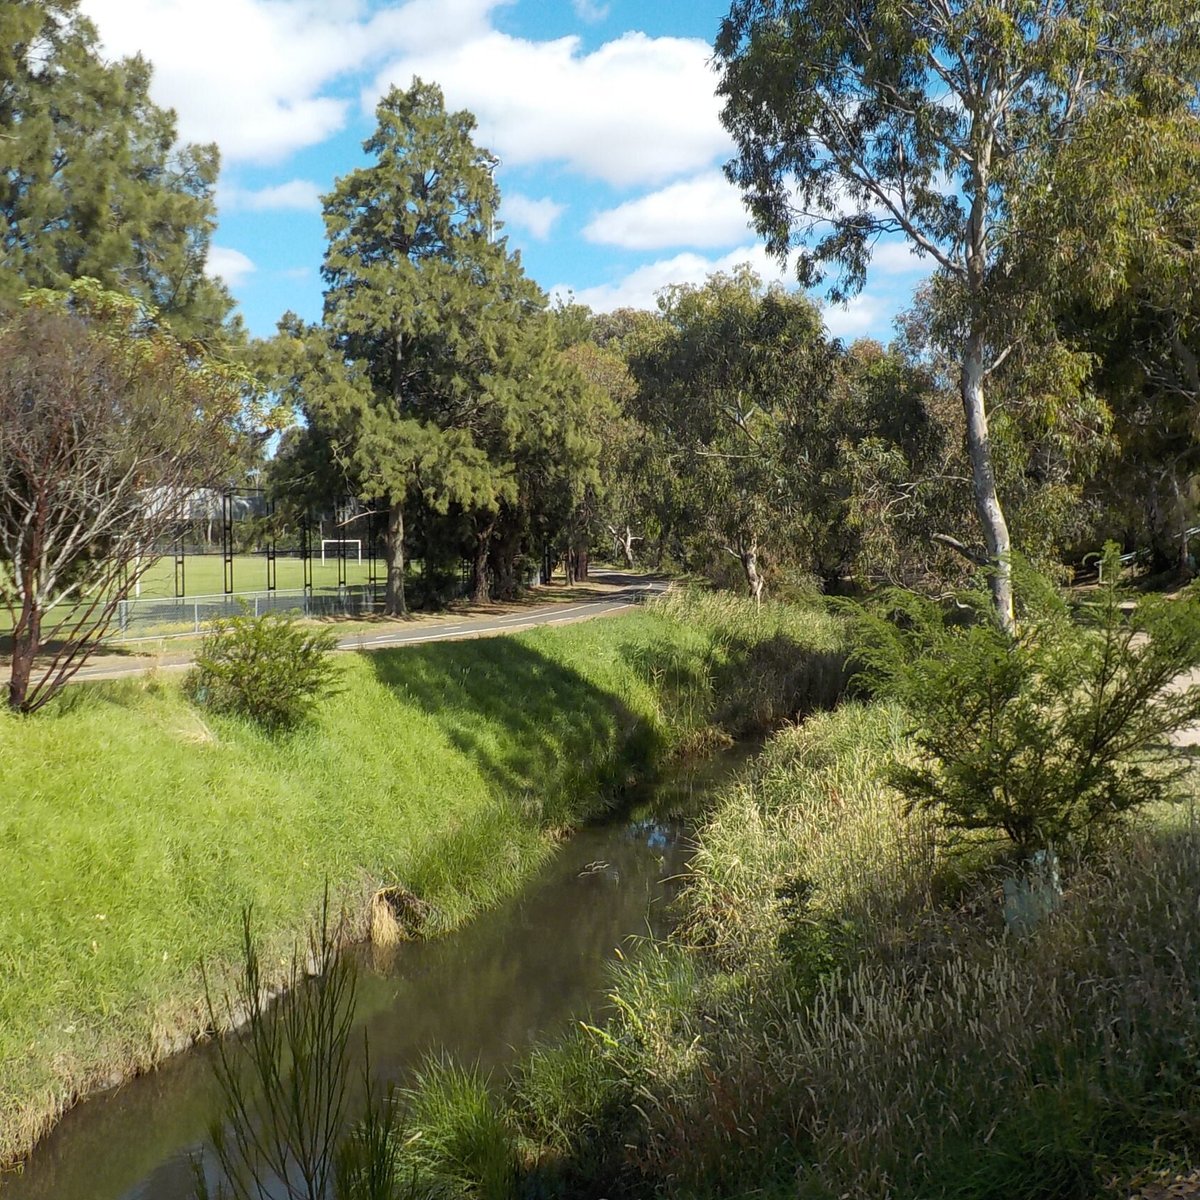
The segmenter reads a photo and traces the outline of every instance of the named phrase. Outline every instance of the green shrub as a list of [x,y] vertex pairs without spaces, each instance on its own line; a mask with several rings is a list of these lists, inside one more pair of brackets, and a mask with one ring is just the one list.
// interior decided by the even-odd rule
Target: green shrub
[[407,1094],[409,1131],[401,1152],[402,1165],[432,1193],[481,1200],[506,1200],[514,1195],[518,1176],[518,1159],[513,1135],[500,1111],[486,1076],[477,1069],[459,1067],[449,1060],[429,1060]]
[[951,829],[1001,831],[1025,854],[1043,846],[1083,851],[1131,810],[1163,797],[1186,764],[1170,746],[1170,735],[1200,718],[1200,686],[1167,686],[1200,662],[1200,606],[1193,592],[1174,600],[1146,595],[1134,603],[1121,591],[1115,547],[1108,547],[1103,586],[1075,613],[1051,583],[1024,564],[1014,564],[1021,610],[1018,634],[1009,635],[994,621],[985,591],[971,592],[957,612],[905,591],[889,591],[881,608],[856,610],[856,652],[863,680],[877,692],[897,698],[913,718],[917,762],[897,765],[891,778],[912,805],[935,808]]
[[337,644],[332,632],[302,628],[287,615],[269,613],[256,617],[246,614],[219,621],[204,639],[194,665],[185,682],[186,691],[194,701],[218,712],[245,717],[274,732],[295,727],[305,718],[317,700],[333,692],[336,669],[328,654]]
[[[997,1197],[1072,1198],[1131,1195],[1129,1180],[1198,1167],[1196,1127],[1200,1098],[1200,824],[1181,806],[1150,813],[1073,874],[1054,916],[1018,939],[1003,928],[990,872],[969,875],[965,858],[934,853],[926,812],[903,816],[900,799],[878,781],[889,760],[904,753],[899,707],[850,704],[777,735],[730,788],[703,829],[685,897],[684,944],[653,944],[617,971],[606,1028],[577,1030],[560,1047],[542,1047],[517,1073],[501,1112],[531,1165],[516,1194],[541,1197],[647,1196],[692,1200],[753,1196],[768,1200],[992,1200]],[[804,947],[787,937],[799,919],[853,937]],[[811,883],[801,906],[778,903],[781,878]],[[797,978],[794,954],[816,948],[811,979]]]

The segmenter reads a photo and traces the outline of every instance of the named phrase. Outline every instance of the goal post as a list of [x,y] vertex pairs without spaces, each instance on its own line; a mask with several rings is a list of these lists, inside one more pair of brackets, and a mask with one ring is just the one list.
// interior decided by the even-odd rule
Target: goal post
[[327,561],[327,557],[336,559],[342,555],[341,547],[345,548],[344,556],[348,559],[353,555],[356,562],[362,564],[362,539],[322,539],[321,546],[321,560],[323,564]]

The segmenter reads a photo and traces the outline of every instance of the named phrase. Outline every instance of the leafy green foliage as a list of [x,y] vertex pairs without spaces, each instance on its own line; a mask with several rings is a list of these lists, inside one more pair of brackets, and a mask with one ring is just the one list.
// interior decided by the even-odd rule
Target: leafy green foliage
[[1019,632],[1010,636],[990,617],[985,597],[977,591],[955,612],[910,592],[889,591],[878,608],[856,610],[856,650],[864,682],[898,701],[912,714],[918,761],[896,766],[891,777],[913,806],[934,808],[953,829],[1001,831],[1024,853],[1043,846],[1085,851],[1132,810],[1164,797],[1186,766],[1169,745],[1170,734],[1200,719],[1200,685],[1171,686],[1178,676],[1200,664],[1200,602],[1191,592],[1176,600],[1150,596],[1130,605],[1120,587],[1116,548],[1107,548],[1103,582],[1076,614],[1045,579],[1024,565],[1016,571],[1023,611]]
[[174,114],[150,99],[151,67],[140,57],[105,63],[93,24],[80,12],[78,0],[19,0],[0,9],[0,145],[4,146],[4,171],[0,175],[0,300],[12,301],[28,287],[64,289],[73,278],[90,277],[133,294],[165,313],[181,336],[209,340],[218,335],[233,304],[223,284],[204,275],[205,259],[216,218],[214,192],[218,168],[217,147],[176,144]]
[[[734,0],[715,43],[725,123],[739,150],[726,172],[740,188],[769,249],[784,260],[795,250],[799,279],[811,287],[835,268],[831,297],[843,300],[861,290],[879,237],[900,233],[918,254],[931,260],[956,299],[957,317],[946,341],[957,362],[973,493],[996,610],[1008,631],[1014,628],[1010,535],[989,430],[988,393],[995,372],[1026,345],[1031,371],[1052,363],[1052,391],[1039,408],[1054,419],[1062,409],[1105,432],[1105,416],[1078,402],[1074,355],[1043,352],[1056,330],[1038,311],[1046,293],[1047,273],[1014,269],[1026,244],[1054,244],[1058,223],[1031,220],[1025,197],[1051,191],[1035,151],[1070,144],[1096,99],[1176,57],[1195,40],[1177,33],[1191,18],[1187,0],[1146,0],[1118,5],[1102,0],[1072,0],[1039,9],[1011,0],[916,0]],[[1041,497],[1059,504],[1042,517],[1061,517],[1062,488]]]
[[679,522],[709,565],[726,554],[741,567],[750,595],[761,599],[765,586],[759,558],[784,559],[801,536],[802,518],[815,477],[799,444],[807,413],[828,384],[834,356],[824,337],[818,310],[810,301],[768,288],[746,267],[731,275],[713,274],[702,287],[684,285],[668,289],[660,301],[662,319],[642,337],[631,355],[631,367],[639,388],[634,413],[657,441],[659,473],[679,480],[686,520]]
[[1093,103],[1077,136],[1066,146],[1041,148],[1042,170],[1052,181],[1027,197],[1028,221],[1058,229],[1054,239],[1035,239],[1011,251],[1036,265],[1058,294],[1053,313],[1064,333],[1095,357],[1094,380],[1112,408],[1120,454],[1110,456],[1095,482],[1095,501],[1108,527],[1153,548],[1156,565],[1190,570],[1186,531],[1196,524],[1196,497],[1190,483],[1200,468],[1200,448],[1194,435],[1200,391],[1200,194],[1200,117],[1195,104],[1200,48],[1195,36],[1179,38],[1177,60],[1158,63],[1149,77],[1135,78],[1130,89]]
[[336,645],[336,636],[330,631],[303,628],[287,615],[269,612],[257,617],[245,614],[221,620],[204,639],[185,687],[195,701],[215,711],[245,717],[272,731],[288,730],[301,723],[319,699],[335,691],[336,669],[329,655]]
[[[488,559],[500,544],[498,573],[508,591],[519,541],[547,507],[533,494],[583,488],[595,472],[600,440],[589,428],[596,396],[559,353],[544,315],[545,298],[502,238],[494,237],[499,194],[492,177],[497,160],[474,142],[475,118],[467,111],[447,112],[440,89],[416,79],[408,90],[391,89],[377,106],[377,129],[364,146],[375,161],[340,178],[326,200],[325,312],[322,326],[307,328],[286,317],[277,349],[283,389],[306,413],[306,432],[287,448],[300,476],[330,481],[387,511],[388,613],[404,613],[403,566],[406,515],[410,504],[458,520],[457,538],[475,561],[475,598],[489,598]],[[312,471],[324,458],[331,469]]]

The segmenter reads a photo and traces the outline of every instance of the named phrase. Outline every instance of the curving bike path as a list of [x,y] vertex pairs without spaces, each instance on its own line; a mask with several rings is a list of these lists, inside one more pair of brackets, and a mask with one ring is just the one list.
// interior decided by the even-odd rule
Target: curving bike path
[[[639,579],[614,573],[599,572],[591,576],[593,582],[618,586],[614,591],[489,615],[417,625],[410,629],[401,627],[375,633],[366,628],[338,639],[338,651],[368,651],[438,641],[502,635],[536,627],[592,619],[626,611],[642,604],[651,596],[665,592],[670,585],[665,579]],[[71,682],[111,680],[141,675],[152,670],[171,670],[187,668],[193,660],[191,652],[157,656],[151,661],[134,659],[126,660],[110,658],[83,668],[73,676]]]

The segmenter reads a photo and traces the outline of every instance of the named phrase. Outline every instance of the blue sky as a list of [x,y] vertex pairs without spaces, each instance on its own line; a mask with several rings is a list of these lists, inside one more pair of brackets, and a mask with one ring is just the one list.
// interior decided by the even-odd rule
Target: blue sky
[[[225,0],[82,0],[110,56],[143,52],[155,65],[154,98],[176,110],[184,139],[217,142],[222,152],[219,216],[209,269],[226,279],[253,334],[266,336],[287,308],[313,320],[320,315],[323,236],[319,198],[337,178],[365,161],[360,145],[373,129],[373,104],[390,83],[407,86],[415,74],[442,85],[449,106],[473,110],[479,121],[478,141],[498,154],[504,232],[521,252],[528,273],[553,295],[570,293],[599,311],[625,305],[653,307],[656,290],[750,260],[765,278],[786,278],[786,270],[766,258],[734,190],[719,171],[733,149],[719,121],[710,45],[727,5],[715,0]],[[891,338],[891,322],[927,269],[899,243],[880,245],[867,289],[847,309],[828,308],[825,321],[835,336]]]

